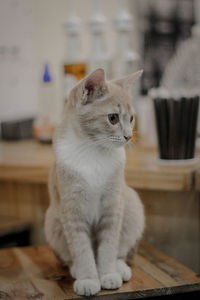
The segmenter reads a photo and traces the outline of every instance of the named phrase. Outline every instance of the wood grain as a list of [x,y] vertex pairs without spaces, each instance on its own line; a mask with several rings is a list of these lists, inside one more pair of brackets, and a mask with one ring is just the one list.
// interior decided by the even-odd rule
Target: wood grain
[[[51,300],[55,299],[59,300],[70,299],[82,299],[73,292],[73,280],[70,275],[67,268],[61,265],[48,246],[33,246],[35,247],[15,248],[0,251],[0,299],[19,300],[34,299]],[[146,242],[142,242],[135,260],[135,265],[133,268],[133,275],[130,281],[124,284],[119,290],[111,291],[102,291],[97,295],[91,299],[131,299],[142,298],[188,292],[191,291],[200,291],[200,278],[192,271],[150,246]]]
[[[193,186],[193,179],[195,171],[200,167],[200,163],[194,166],[178,167],[167,166],[167,167],[160,166],[157,162],[158,155],[156,149],[149,148],[145,148],[139,145],[131,147],[127,147],[126,151],[127,153],[127,160],[125,172],[127,183],[134,188],[153,190],[151,189],[158,190],[179,191],[190,190]],[[4,142],[0,142],[0,180],[6,182],[10,181],[14,182],[33,183],[46,183],[48,177],[49,169],[52,164],[54,159],[53,155],[52,146],[48,145],[42,145],[32,140],[30,141],[24,141],[12,143]]]
[[[18,218],[25,223],[31,224],[33,228],[32,235],[31,239],[32,243],[44,243],[43,225],[44,219],[44,214],[48,206],[49,202],[49,198],[46,184],[30,183],[12,182],[0,182],[0,215],[3,215],[9,218]],[[0,223],[8,222],[4,219]]]
[[198,191],[200,191],[200,167],[195,173],[195,189]]

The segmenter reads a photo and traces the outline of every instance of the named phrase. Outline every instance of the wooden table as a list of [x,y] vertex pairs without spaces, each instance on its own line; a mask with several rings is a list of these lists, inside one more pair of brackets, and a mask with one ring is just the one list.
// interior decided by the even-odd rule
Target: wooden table
[[[144,204],[146,213],[146,224],[145,239],[156,247],[193,269],[200,272],[200,208],[199,193],[196,189],[195,184],[195,174],[200,167],[199,163],[193,166],[182,167],[160,166],[157,161],[158,155],[156,149],[142,147],[138,145],[136,146],[127,148],[127,160],[125,172],[127,183],[138,191]],[[24,219],[25,222],[31,222],[34,226],[32,239],[34,243],[44,243],[43,226],[44,214],[49,202],[47,187],[47,183],[48,173],[54,159],[51,145],[44,145],[40,144],[35,141],[8,142],[0,142],[0,213]]]
[[[135,145],[126,148],[127,156],[127,160],[125,172],[127,183],[134,188],[137,188],[145,190],[155,190],[178,191],[189,191],[193,186],[193,180],[195,171],[200,167],[200,161],[198,165],[182,167],[161,166],[157,161],[158,154],[156,149],[152,148],[145,148],[138,145],[134,146]],[[0,142],[0,181],[7,181],[29,183],[47,183],[49,169],[54,160],[52,148],[50,145],[44,145],[31,140],[32,141],[22,141],[13,143],[11,142]]]
[[[68,269],[63,267],[51,251],[48,246],[33,246],[35,247],[15,248],[0,251],[0,299],[15,300],[35,299],[50,300],[79,299],[81,298],[74,293],[72,288],[73,280],[69,274]],[[192,295],[200,295],[200,278],[194,272],[150,246],[146,242],[142,242],[135,260],[135,264],[133,268],[133,275],[130,281],[124,284],[119,290],[109,291],[103,291],[91,299],[107,299],[111,300],[118,299],[138,299],[166,295],[183,294],[190,299]]]

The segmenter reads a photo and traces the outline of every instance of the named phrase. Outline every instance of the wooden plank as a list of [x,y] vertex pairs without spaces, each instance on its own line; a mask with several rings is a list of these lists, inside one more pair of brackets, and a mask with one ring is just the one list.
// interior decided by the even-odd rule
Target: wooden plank
[[6,215],[4,215],[0,214],[0,237],[1,237],[10,233],[13,233],[28,229],[30,229],[30,223],[26,222],[23,220],[19,218],[13,217]]
[[162,270],[155,265],[150,262],[143,257],[139,255],[138,254],[137,260],[137,264],[143,271],[144,272],[149,275],[155,280],[159,282],[161,285],[166,286],[176,286],[177,284],[177,282],[170,276]]
[[[73,280],[69,274],[68,269],[61,265],[48,246],[36,246],[32,247],[16,248],[0,251],[0,295],[2,299],[16,299],[14,300],[37,299],[47,300],[56,299],[60,300],[67,299],[83,299],[74,293],[72,288]],[[166,295],[177,293],[182,293],[192,291],[200,291],[200,279],[195,273],[143,242],[139,248],[139,252],[135,260],[135,267],[133,267],[133,275],[130,281],[124,284],[119,290],[111,291],[102,291],[91,299],[135,299],[153,296]]]
[[[132,167],[126,167],[125,171],[125,175],[127,184],[133,188],[138,189],[168,191],[187,191],[191,190],[192,186],[192,174],[181,172],[183,173],[176,173],[171,170],[166,171],[166,170],[161,171],[151,169],[147,169],[143,168],[142,170],[137,168]],[[128,161],[127,164],[128,166]]]
[[158,155],[156,149],[149,148],[145,148],[138,146],[134,147],[127,147],[126,151],[127,155],[127,159],[125,171],[126,180],[129,185],[134,188],[139,189],[171,191],[189,191],[193,186],[193,178],[195,173],[199,166],[200,165],[176,166],[163,166],[158,163]]
[[167,274],[177,282],[186,283],[191,282],[198,280],[200,280],[200,278],[196,273],[191,271],[190,269],[185,266],[181,264],[171,257],[170,257],[144,241],[141,241],[141,246],[138,251],[141,256],[145,258],[148,262],[156,266],[161,270]]
[[198,169],[195,174],[195,189],[198,191],[200,191],[200,169]]
[[50,167],[41,167],[43,166],[36,167],[32,166],[34,167],[27,166],[29,167],[19,166],[0,166],[0,178],[1,182],[10,182],[27,183],[31,183],[36,184],[34,183],[42,184],[47,184],[48,179],[48,175]]
[[[157,162],[158,155],[156,149],[151,148],[147,149],[139,145],[132,147],[127,147],[126,151],[127,153],[127,160],[125,172],[127,183],[134,188],[145,189],[164,190],[173,191],[190,190],[193,186],[193,179],[195,171],[200,167],[200,163],[194,166],[175,167],[167,166],[162,167]],[[52,148],[50,145],[42,145],[34,141],[24,141],[15,143],[1,142],[0,145],[0,181],[11,181],[27,183],[46,183],[48,176],[50,166],[53,164],[54,158]]]
[[12,182],[0,182],[0,212],[11,218],[18,218],[24,222],[30,224],[33,229],[31,239],[33,244],[38,244],[44,243],[43,229],[42,231],[44,220],[44,214],[48,206],[49,202],[49,198],[46,184],[20,183]]
[[29,141],[9,142],[0,142],[0,165],[3,166],[26,167],[34,168],[35,167],[48,167],[52,164],[53,160],[53,153],[52,146],[50,145],[41,144],[33,140],[27,140]]

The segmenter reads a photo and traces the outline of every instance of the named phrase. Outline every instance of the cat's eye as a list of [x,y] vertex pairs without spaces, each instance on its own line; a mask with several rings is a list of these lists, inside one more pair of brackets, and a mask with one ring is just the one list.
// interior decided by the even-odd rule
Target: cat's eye
[[133,119],[133,114],[130,118],[130,123],[132,123]]
[[119,115],[117,114],[109,114],[108,117],[109,120],[112,125],[114,125],[118,123],[119,121]]

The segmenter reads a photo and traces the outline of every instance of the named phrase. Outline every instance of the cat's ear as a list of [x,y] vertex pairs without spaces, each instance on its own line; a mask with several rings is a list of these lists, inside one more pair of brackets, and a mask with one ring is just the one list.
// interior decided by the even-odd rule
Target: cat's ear
[[144,70],[139,70],[141,71],[138,71],[134,73],[124,77],[116,80],[112,80],[111,82],[118,85],[124,89],[129,89],[136,80],[142,75],[143,71]]
[[81,96],[80,94],[81,99],[81,103],[84,104],[93,103],[91,102],[97,101],[105,95],[108,91],[105,81],[105,74],[103,69],[99,68],[87,76],[83,81],[81,85]]

